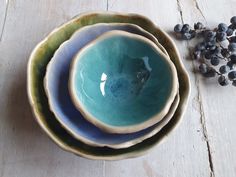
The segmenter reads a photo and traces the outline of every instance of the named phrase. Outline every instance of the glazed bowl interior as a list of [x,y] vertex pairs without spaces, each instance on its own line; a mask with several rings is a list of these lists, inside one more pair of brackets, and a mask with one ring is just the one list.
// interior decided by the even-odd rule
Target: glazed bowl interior
[[111,31],[102,35],[82,49],[75,57],[72,63],[69,85],[73,102],[76,106],[88,120],[106,131],[118,133],[123,133],[139,131],[156,123],[162,119],[167,113],[172,103],[177,92],[177,83],[175,67],[172,63],[156,46],[153,42],[141,36],[121,31]]
[[168,56],[168,54],[155,37],[137,25],[124,23],[97,23],[99,24],[90,25],[79,29],[66,41],[56,50],[52,58],[47,66],[46,74],[44,80],[44,86],[48,99],[49,107],[55,116],[55,117],[61,124],[72,136],[81,141],[92,146],[105,146],[115,148],[125,148],[143,141],[145,139],[152,136],[163,128],[164,125],[169,121],[176,109],[176,105],[178,105],[178,100],[175,99],[167,115],[158,123],[144,130],[132,133],[122,134],[108,133],[103,131],[87,121],[75,107],[70,97],[68,87],[70,65],[74,55],[82,48],[102,34],[108,31],[115,30],[120,30],[143,36],[153,41],[161,50],[164,54]]
[[[168,136],[169,136],[181,121],[186,108],[190,92],[190,83],[188,75],[185,69],[178,51],[174,43],[168,35],[147,18],[143,16],[135,14],[124,14],[112,12],[91,12],[89,13],[81,14],[56,29],[52,32],[36,46],[31,55],[28,63],[27,80],[27,84],[29,101],[36,119],[40,126],[49,137],[59,146],[66,151],[91,159],[110,160],[116,160],[140,156],[148,152],[155,146],[161,143]],[[68,40],[75,31],[83,27],[98,23],[130,23],[138,25],[154,35],[165,48],[169,54],[170,58],[174,63],[177,69],[180,87],[179,91],[180,95],[180,102],[177,109],[169,123],[158,133],[142,142],[129,148],[119,149],[115,150],[111,148],[99,147],[92,147],[76,139],[63,128],[49,108],[48,101],[44,88],[43,83],[47,65],[60,45],[65,41]]]

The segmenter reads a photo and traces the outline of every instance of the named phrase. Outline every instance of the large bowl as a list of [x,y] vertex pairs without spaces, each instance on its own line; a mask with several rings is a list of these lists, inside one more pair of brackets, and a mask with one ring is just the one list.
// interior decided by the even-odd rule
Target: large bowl
[[79,29],[72,35],[70,39],[63,43],[57,50],[47,66],[47,70],[46,75],[44,81],[45,90],[48,97],[49,106],[51,110],[54,114],[57,119],[68,132],[77,139],[87,144],[94,146],[105,146],[115,148],[123,148],[131,146],[140,142],[147,138],[151,137],[159,131],[160,131],[162,127],[166,125],[173,115],[176,109],[178,104],[178,100],[177,95],[168,113],[163,119],[163,120],[151,127],[140,132],[120,135],[121,134],[114,134],[106,133],[94,126],[84,119],[80,112],[76,109],[71,100],[69,94],[68,86],[69,74],[70,65],[73,57],[80,49],[92,40],[105,32],[112,30],[121,30],[140,35],[144,36],[151,40],[167,55],[168,55],[164,48],[160,45],[155,37],[141,28],[136,25],[131,24],[119,23],[110,23],[108,24],[100,23],[98,24],[90,25]]
[[177,92],[178,86],[178,81],[175,67],[169,58],[150,40],[140,35],[118,30],[114,30],[105,33],[92,41],[78,52],[74,58],[71,64],[69,86],[70,94],[74,104],[87,120],[93,124],[106,132],[123,134],[137,132],[154,125],[162,120],[168,112],[173,102]]
[[[41,42],[36,46],[31,55],[28,63],[27,80],[27,85],[29,101],[36,119],[41,127],[55,143],[65,150],[90,159],[115,160],[136,157],[144,154],[167,137],[181,121],[186,108],[190,91],[190,83],[188,75],[181,61],[181,59],[177,49],[174,43],[168,35],[164,31],[159,28],[147,18],[143,16],[135,14],[125,14],[110,12],[93,12],[91,13],[85,13],[78,16],[53,31]],[[138,144],[128,148],[120,149],[115,150],[111,148],[101,147],[92,147],[81,142],[72,137],[60,124],[55,118],[49,108],[47,98],[43,86],[43,82],[47,65],[57,48],[65,41],[78,29],[84,26],[95,24],[96,23],[130,23],[138,25],[154,35],[165,48],[176,67],[179,79],[179,83],[180,103],[171,121],[158,133],[152,137]]]

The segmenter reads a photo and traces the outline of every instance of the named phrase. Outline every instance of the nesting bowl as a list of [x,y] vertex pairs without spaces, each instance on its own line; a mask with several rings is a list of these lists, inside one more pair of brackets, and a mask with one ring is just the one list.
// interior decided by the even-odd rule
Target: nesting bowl
[[118,148],[126,148],[141,142],[157,133],[159,131],[168,123],[176,109],[179,100],[177,95],[167,115],[163,119],[163,120],[148,128],[135,133],[122,134],[107,133],[101,130],[87,121],[75,107],[70,97],[68,87],[67,88],[69,77],[70,65],[74,55],[90,42],[92,41],[105,32],[113,30],[119,30],[141,35],[149,39],[155,43],[166,56],[168,55],[164,48],[160,44],[156,38],[152,35],[136,25],[123,23],[98,23],[100,24],[89,25],[78,30],[72,35],[70,39],[65,42],[55,51],[54,55],[47,66],[47,71],[44,80],[45,89],[48,99],[50,111],[55,115],[55,117],[66,130],[74,137],[78,140],[83,142],[92,146],[97,146],[101,147],[105,146],[117,149]]
[[72,99],[75,105],[80,111],[86,119],[101,129],[111,133],[133,133],[148,128],[163,119],[167,113],[177,93],[178,84],[176,70],[172,62],[161,51],[153,42],[142,36],[118,30],[108,32],[100,36],[78,52],[71,65],[69,86]]
[[[36,47],[32,53],[28,65],[28,76],[27,84],[29,100],[34,114],[39,124],[46,133],[61,147],[65,150],[90,159],[98,159],[115,160],[139,156],[150,150],[153,146],[161,142],[179,123],[183,116],[186,106],[190,90],[189,79],[181,61],[179,54],[173,42],[167,34],[155,25],[147,18],[136,14],[122,14],[110,12],[94,12],[79,15],[67,23],[58,28],[51,33],[40,43]],[[85,26],[95,24],[97,23],[130,23],[138,25],[154,35],[165,48],[176,67],[179,79],[179,88],[180,101],[173,116],[166,126],[159,132],[150,138],[146,139],[140,143],[128,148],[116,149],[105,147],[92,147],[76,139],[67,132],[55,118],[54,114],[49,110],[48,100],[43,87],[43,80],[45,75],[46,67],[58,47],[65,41],[78,29]]]

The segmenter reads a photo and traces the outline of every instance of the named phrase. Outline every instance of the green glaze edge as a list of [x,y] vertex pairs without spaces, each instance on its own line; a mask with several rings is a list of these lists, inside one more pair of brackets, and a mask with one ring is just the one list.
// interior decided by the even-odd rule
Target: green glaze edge
[[[188,75],[181,61],[179,53],[174,43],[168,35],[154,24],[150,20],[143,16],[135,14],[121,14],[113,12],[94,12],[90,13],[85,13],[75,17],[72,20],[57,28],[52,32],[42,41],[36,46],[31,55],[28,63],[27,78],[27,85],[29,101],[36,119],[41,127],[55,143],[65,150],[89,159],[112,160],[117,160],[139,156],[144,154],[154,146],[162,141],[180,122],[186,109],[187,104],[190,91],[190,83]],[[46,95],[43,86],[43,81],[46,69],[46,66],[52,57],[55,51],[60,45],[60,44],[69,39],[72,34],[78,29],[84,26],[102,22],[103,23],[132,23],[138,25],[154,35],[163,46],[164,46],[177,69],[179,79],[180,83],[179,87],[180,97],[180,104],[171,121],[157,134],[143,142],[129,148],[116,150],[109,148],[101,148],[89,146],[71,137],[72,136],[62,128],[56,120],[52,112],[50,112]],[[43,102],[43,106],[39,104]],[[64,136],[58,136],[58,134],[62,135]],[[54,126],[58,123],[57,127]]]

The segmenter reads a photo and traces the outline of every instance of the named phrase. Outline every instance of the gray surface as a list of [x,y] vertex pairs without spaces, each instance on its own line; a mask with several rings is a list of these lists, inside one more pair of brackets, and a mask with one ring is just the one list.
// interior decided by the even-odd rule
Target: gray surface
[[109,177],[171,177],[175,176],[188,177],[231,177],[236,176],[236,121],[235,117],[236,113],[236,92],[234,87],[222,88],[216,84],[216,79],[206,81],[198,75],[192,72],[194,66],[187,56],[188,52],[187,47],[193,44],[189,43],[176,41],[186,67],[191,77],[192,91],[188,108],[183,121],[174,133],[168,138],[166,142],[157,147],[151,153],[139,158],[114,162],[96,161],[86,160],[63,151],[53,143],[49,139],[40,129],[34,120],[28,105],[26,93],[26,66],[29,55],[34,46],[48,33],[54,28],[79,13],[90,10],[108,10],[124,12],[136,12],[147,16],[167,31],[172,29],[175,24],[183,21],[191,24],[199,20],[211,26],[215,26],[219,22],[228,22],[230,18],[235,12],[235,0],[229,0],[225,1],[217,0],[212,1],[202,0],[129,0],[84,0],[0,0],[0,37],[2,33],[0,44],[0,134],[0,177],[61,177],[68,176],[73,177],[77,176],[86,177],[98,176]]

